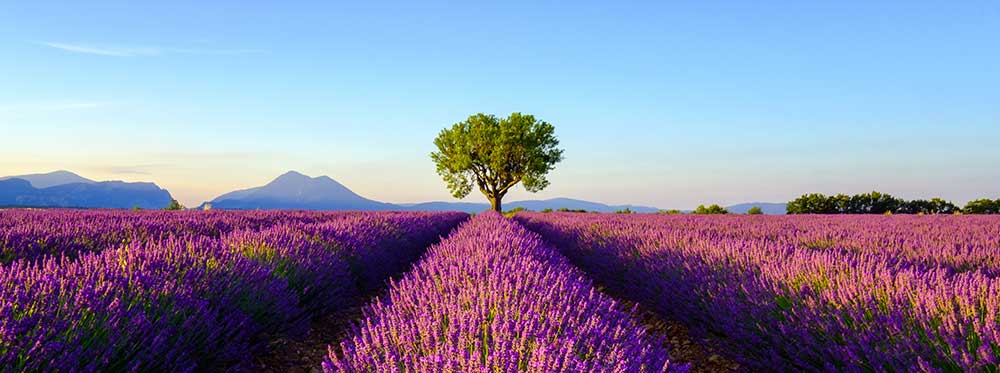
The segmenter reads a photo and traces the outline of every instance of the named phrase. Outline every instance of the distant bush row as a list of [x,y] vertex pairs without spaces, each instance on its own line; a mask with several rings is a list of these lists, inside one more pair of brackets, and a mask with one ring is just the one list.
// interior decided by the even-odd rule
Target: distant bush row
[[[716,204],[708,206],[701,205],[691,212],[691,214],[730,214],[727,209]],[[560,212],[585,213],[599,213],[596,211],[590,211],[582,209],[575,209],[561,208],[555,209],[547,208],[540,211],[543,213]],[[507,211],[503,215],[512,216],[519,212],[532,211],[518,207]],[[685,212],[680,210],[660,210],[658,214],[685,214]],[[762,214],[764,212],[758,207],[753,207],[747,211],[747,214],[754,215]],[[628,208],[614,211],[617,214],[631,214],[638,213]]]
[[[717,204],[713,204],[708,206],[700,205],[694,210],[690,214],[703,214],[708,215],[729,214],[730,212],[725,208]],[[673,209],[671,210],[662,210],[658,212],[659,214],[676,215],[684,214],[684,211]],[[758,207],[752,207],[747,212],[747,214],[754,215],[762,214],[764,212]]]
[[938,198],[933,198],[929,200],[904,200],[887,194],[874,191],[870,193],[858,194],[851,196],[840,194],[829,196],[817,193],[803,195],[787,204],[786,210],[787,214],[954,214],[958,213],[971,214],[1000,214],[1000,200],[980,199],[968,202],[965,207],[961,208],[951,202]]

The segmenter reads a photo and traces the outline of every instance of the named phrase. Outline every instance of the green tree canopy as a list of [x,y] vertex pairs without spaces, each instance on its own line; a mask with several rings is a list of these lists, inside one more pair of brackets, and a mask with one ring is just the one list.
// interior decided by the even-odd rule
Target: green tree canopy
[[755,207],[751,207],[747,212],[747,214],[752,215],[759,215],[763,214],[763,212],[761,208],[757,206],[753,206]]
[[930,200],[924,200],[920,199],[902,202],[898,212],[906,214],[952,214],[960,210],[957,206],[947,201],[940,198],[933,198]]
[[563,150],[557,148],[559,142],[555,135],[553,126],[530,115],[514,113],[505,118],[479,113],[440,132],[434,142],[438,150],[430,155],[437,167],[437,173],[442,176],[453,196],[457,198],[465,198],[475,186],[488,198],[494,211],[501,211],[503,198],[511,188],[520,183],[528,192],[537,192],[550,185],[546,176],[562,158]]
[[840,212],[840,205],[848,203],[842,196],[828,197],[822,194],[816,193],[804,195],[788,203],[785,210],[789,214],[835,214]]
[[707,207],[700,205],[691,213],[696,214],[728,214],[728,210],[716,204],[713,204]]
[[990,199],[977,199],[967,203],[961,212],[968,214],[1000,214],[1000,199],[995,201]]
[[[882,214],[891,213],[914,214],[951,214],[960,211],[958,207],[950,202],[939,198],[933,198],[929,200],[917,200],[907,201],[887,194],[874,191],[870,193],[857,194],[852,196],[841,194],[833,196],[827,196],[816,193],[803,195],[787,204],[786,210],[787,214]],[[987,206],[991,200],[980,200],[983,206]],[[988,206],[985,210],[989,210]]]
[[183,210],[185,207],[179,203],[176,199],[172,199],[168,206],[163,210]]

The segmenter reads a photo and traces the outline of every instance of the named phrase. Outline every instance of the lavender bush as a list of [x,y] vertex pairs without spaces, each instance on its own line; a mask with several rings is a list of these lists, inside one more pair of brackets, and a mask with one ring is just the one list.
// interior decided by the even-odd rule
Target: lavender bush
[[690,216],[547,214],[519,214],[516,219],[552,242],[585,271],[621,294],[642,303],[664,315],[688,324],[697,334],[719,337],[733,357],[748,367],[763,370],[888,371],[996,371],[1000,349],[1000,279],[996,278],[1000,246],[1000,220],[987,217],[951,216],[894,216],[694,217]]
[[649,336],[629,311],[623,310],[619,304],[596,290],[588,280],[553,248],[543,243],[539,237],[497,213],[489,212],[477,216],[442,243],[432,248],[420,262],[398,282],[393,283],[388,296],[371,304],[349,338],[337,348],[332,347],[323,368],[329,372],[383,371],[438,372],[591,371],[638,372],[682,371],[687,367],[671,364],[660,340]]
[[[265,219],[284,223],[267,229],[234,232],[217,239],[185,230],[156,240],[137,240],[112,248],[84,252],[76,258],[62,256],[16,261],[0,268],[0,368],[12,371],[163,371],[212,370],[234,368],[251,357],[272,335],[301,333],[313,315],[349,302],[349,295],[356,291],[348,272],[348,260],[358,255],[394,255],[413,256],[468,216],[456,213],[278,213],[265,214]],[[86,212],[76,224],[85,225],[121,212]],[[223,221],[228,215],[237,221],[260,214],[232,213],[213,213]],[[325,236],[308,233],[314,224],[322,224]],[[372,268],[381,274],[403,269]],[[369,227],[358,232],[357,226]],[[174,215],[183,221],[187,216]],[[402,236],[421,239],[398,239]]]

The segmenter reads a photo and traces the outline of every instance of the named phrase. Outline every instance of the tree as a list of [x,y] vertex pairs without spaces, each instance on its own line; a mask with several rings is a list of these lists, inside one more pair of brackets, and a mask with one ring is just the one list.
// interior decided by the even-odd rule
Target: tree
[[1000,213],[1000,199],[995,201],[990,199],[979,199],[968,202],[962,210],[963,213],[968,214],[996,214]]
[[752,207],[747,211],[748,216],[749,215],[759,215],[763,214],[763,212],[761,208],[756,206]]
[[493,211],[502,211],[502,199],[510,189],[519,183],[529,192],[538,192],[549,185],[546,175],[562,158],[563,150],[557,148],[559,142],[555,136],[553,126],[530,115],[515,113],[505,118],[479,113],[440,132],[434,142],[438,150],[430,155],[437,167],[437,173],[442,176],[453,196],[457,198],[465,198],[475,185],[487,198]]
[[869,193],[850,196],[843,194],[838,194],[834,196],[827,196],[816,193],[804,195],[788,203],[785,210],[789,214],[879,214],[899,212],[907,207],[906,202],[887,194],[874,191]]
[[847,213],[860,214],[884,214],[887,212],[896,212],[901,204],[900,200],[888,194],[875,191],[865,194],[859,194],[851,197],[851,203],[852,209]]
[[[931,202],[931,206],[930,213],[935,214],[953,214],[960,211],[960,208],[953,204],[952,202],[944,200],[940,198],[932,198],[930,202]],[[1000,200],[998,200],[998,205],[1000,205]]]
[[713,204],[707,207],[703,205],[699,205],[693,212],[693,214],[728,214],[728,211],[724,208],[716,204]]
[[789,214],[836,214],[841,212],[845,205],[844,196],[840,195],[833,197],[828,197],[822,194],[816,193],[804,195],[790,202],[786,206],[786,212]]
[[172,199],[168,206],[163,210],[169,210],[173,211],[178,210],[183,210],[184,206],[179,203],[176,199]]
[[675,215],[683,214],[683,212],[679,210],[675,209],[670,209],[668,210],[662,210],[658,211],[658,214]]
[[922,199],[901,202],[898,212],[906,214],[953,214],[960,210],[957,206],[950,202],[939,198],[933,198],[930,200],[920,200]]

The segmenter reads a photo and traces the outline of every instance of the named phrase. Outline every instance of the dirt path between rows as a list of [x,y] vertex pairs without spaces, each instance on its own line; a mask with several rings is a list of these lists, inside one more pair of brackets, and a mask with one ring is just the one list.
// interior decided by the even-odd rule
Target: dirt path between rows
[[[356,306],[327,314],[313,321],[309,330],[305,335],[298,338],[283,338],[273,340],[253,362],[249,368],[249,371],[267,373],[305,373],[320,372],[323,359],[328,354],[327,346],[338,343],[348,337],[351,323],[363,317],[363,309],[367,304],[386,292],[384,290],[361,301],[355,302]],[[672,360],[681,363],[692,363],[692,372],[701,372],[710,373],[739,371],[740,365],[726,358],[713,347],[714,343],[709,340],[696,340],[690,336],[688,329],[680,323],[662,318],[657,314],[633,302],[618,300],[626,310],[635,306],[642,325],[657,336],[663,336]]]
[[[354,301],[354,306],[344,309],[334,310],[313,320],[307,333],[297,338],[289,337],[273,339],[254,360],[248,368],[249,371],[267,373],[307,373],[320,372],[323,359],[328,353],[328,346],[333,345],[336,349],[339,343],[349,337],[351,323],[363,319],[363,309],[372,301],[387,294],[390,289],[386,286]],[[691,372],[700,373],[735,372],[740,371],[740,365],[721,354],[716,342],[706,339],[697,340],[691,336],[687,327],[676,321],[667,319],[635,302],[629,301],[615,295],[598,283],[594,282],[599,291],[617,300],[625,310],[635,307],[637,316],[643,326],[655,336],[663,336],[672,361],[679,363],[691,363]],[[397,280],[403,277],[401,273],[392,277]]]
[[384,290],[368,298],[354,302],[355,306],[346,309],[334,310],[313,320],[307,333],[297,338],[290,337],[273,339],[254,360],[248,368],[249,371],[267,373],[299,373],[320,372],[323,359],[328,353],[327,346],[332,345],[336,348],[340,342],[348,337],[351,323],[362,318],[364,306],[386,291]]
[[[635,306],[637,311],[636,316],[640,318],[642,324],[652,333],[657,336],[663,336],[665,339],[664,343],[668,349],[672,362],[685,363],[691,363],[691,372],[702,373],[733,372],[740,371],[740,365],[721,354],[717,343],[707,339],[695,339],[690,333],[688,328],[679,322],[661,317],[660,315],[633,302],[625,301],[615,297],[626,309]],[[603,292],[606,289],[599,289]]]

